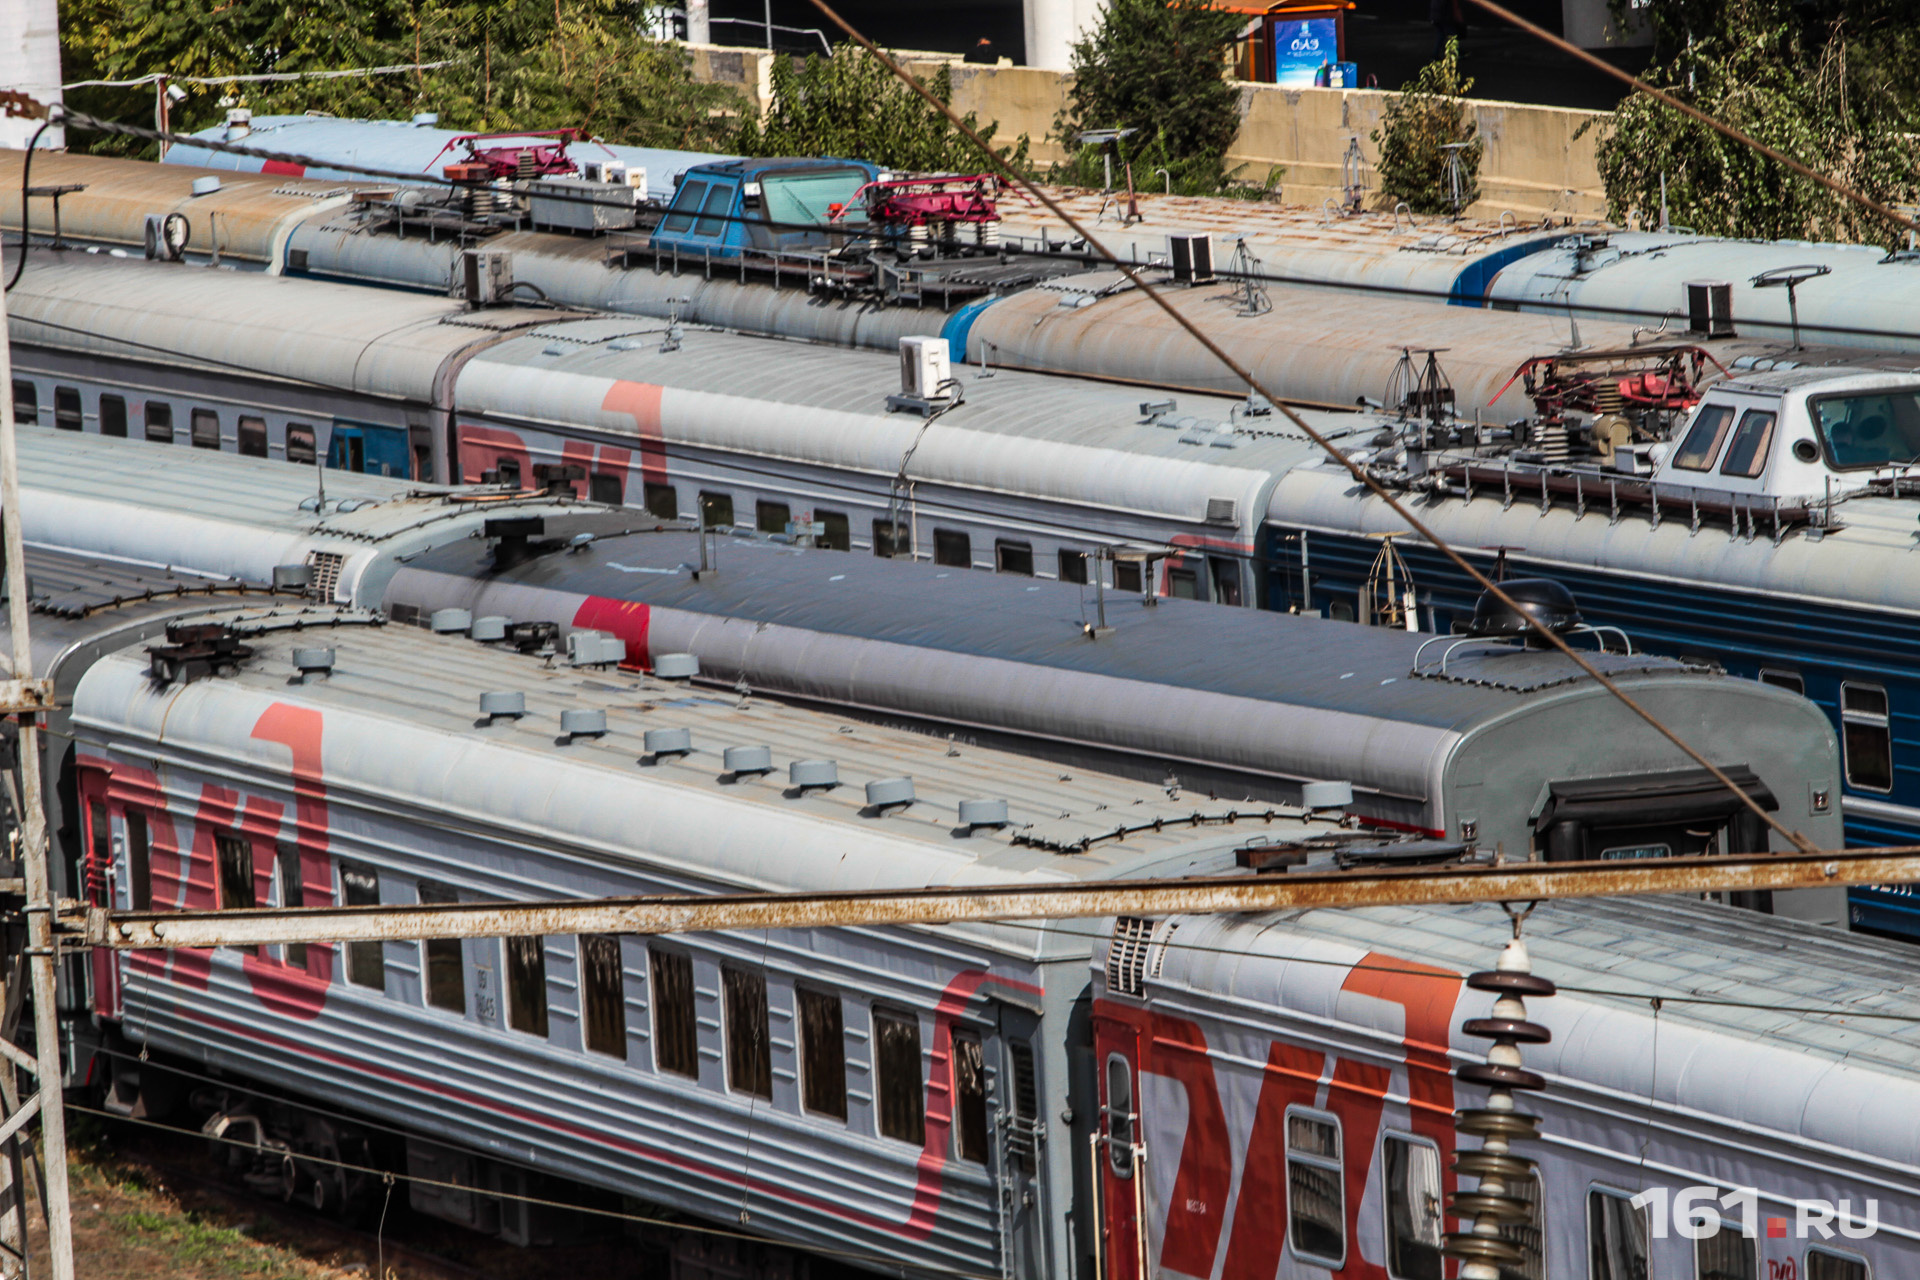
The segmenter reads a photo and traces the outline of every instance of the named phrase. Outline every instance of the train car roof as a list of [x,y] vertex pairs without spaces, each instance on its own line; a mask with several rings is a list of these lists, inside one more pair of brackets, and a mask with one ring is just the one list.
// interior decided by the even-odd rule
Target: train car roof
[[440,389],[444,364],[458,353],[514,328],[540,324],[567,313],[543,309],[501,308],[476,313],[445,297],[225,271],[190,264],[123,261],[91,254],[35,251],[7,302],[12,341],[66,350],[283,379],[379,397],[431,403]]
[[[1547,1074],[1550,1100],[1559,1081],[1678,1108],[1694,1116],[1800,1136],[1913,1170],[1920,1145],[1920,986],[1915,985],[1911,946],[1679,897],[1541,902],[1522,928],[1535,972],[1561,985],[1559,996],[1528,1001],[1528,1017],[1553,1029],[1553,1043],[1525,1049],[1526,1067]],[[1386,969],[1403,960],[1461,975],[1489,968],[1512,932],[1507,917],[1493,905],[1313,910],[1231,918],[1185,917],[1147,986],[1235,1002],[1255,1001],[1260,1010],[1369,1023],[1400,1037],[1399,1011],[1366,1007],[1341,992],[1353,963]],[[1493,997],[1463,990],[1455,1015],[1480,1016]],[[1470,1060],[1482,1060],[1486,1046],[1455,1032],[1454,1052]]]
[[[776,626],[1109,676],[1187,691],[1200,691],[1459,730],[1505,715],[1522,702],[1598,685],[1556,651],[1471,645],[1451,657],[1445,678],[1437,674],[1439,644],[1430,644],[1419,676],[1414,658],[1433,635],[1163,597],[1147,608],[1139,594],[1108,592],[1106,606],[1112,633],[1090,642],[1084,630],[1095,619],[1093,590],[1073,584],[789,546],[753,538],[724,539],[717,552],[720,571],[697,579],[690,570],[700,554],[694,533],[662,529],[603,538],[580,550],[556,551],[495,572],[484,545],[457,542],[409,560],[408,569],[546,586],[590,596]],[[1733,676],[1663,656],[1591,653],[1597,668],[1624,683],[1682,680],[1733,683]],[[1740,680],[1767,701],[1784,696]]]
[[[255,651],[232,675],[156,687],[143,646],[103,657],[80,683],[74,702],[74,723],[124,741],[156,742],[159,755],[214,762],[231,777],[250,769],[284,775],[285,748],[251,736],[258,719],[276,704],[310,708],[322,717],[321,770],[333,802],[431,808],[581,856],[658,866],[667,882],[686,889],[824,890],[1194,874],[1232,869],[1232,851],[1250,840],[1337,832],[1335,817],[1310,818],[1294,808],[1169,795],[1158,786],[1081,770],[1066,775],[1021,756],[866,724],[760,697],[708,691],[613,670],[577,670],[531,655],[343,613],[337,626],[315,636],[313,608],[279,606],[204,615],[233,621]],[[292,683],[291,647],[329,645],[337,654],[330,676]],[[958,804],[971,799],[1005,799],[1009,825],[999,829],[961,826]],[[840,786],[805,790],[789,785],[788,766],[799,760],[834,761]],[[476,719],[481,695],[502,690],[525,694],[524,718]],[[605,711],[605,736],[566,739],[559,715],[574,708]],[[870,801],[863,784],[902,777],[912,779],[912,804],[888,809]],[[739,746],[770,748],[770,773],[728,772],[724,751]],[[688,729],[691,749],[685,756],[650,752],[645,733]],[[1034,952],[1035,930],[999,929],[1020,951]]]
[[[376,556],[393,557],[480,533],[489,518],[607,510],[563,495],[516,493],[495,487],[414,485],[407,481],[202,450],[32,426],[20,428],[17,438],[24,529],[29,542],[137,565],[185,566],[204,574],[257,582],[268,581],[277,565],[309,565],[317,575],[336,571],[340,590],[351,595]],[[315,554],[335,557],[330,567],[316,562]],[[325,483],[324,510],[317,490]]]

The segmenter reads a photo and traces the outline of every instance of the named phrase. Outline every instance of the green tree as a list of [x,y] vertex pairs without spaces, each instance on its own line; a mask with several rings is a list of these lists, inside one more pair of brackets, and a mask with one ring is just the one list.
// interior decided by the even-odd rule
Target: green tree
[[[779,57],[771,67],[769,107],[764,122],[750,119],[741,124],[731,143],[740,153],[757,156],[820,155],[861,159],[899,169],[919,171],[981,171],[990,167],[971,142],[877,60],[856,45],[844,44],[830,56]],[[952,102],[951,70],[943,65],[925,86],[942,103]],[[1028,140],[1023,135],[1014,146],[995,150],[1017,170],[1028,168]],[[979,123],[972,112],[962,119],[991,144],[996,125]]]
[[[1645,74],[1650,83],[1847,186],[1890,204],[1912,203],[1920,193],[1916,176],[1920,47],[1909,4],[1878,0],[1681,0],[1651,8],[1660,60]],[[1602,133],[1596,153],[1612,220],[1653,223],[1661,210],[1663,178],[1669,222],[1712,234],[1893,243],[1901,233],[1883,220],[1711,129],[1641,94],[1623,100]]]
[[1103,180],[1102,148],[1080,143],[1077,135],[1089,130],[1132,129],[1135,133],[1116,144],[1119,156],[1133,164],[1136,183],[1151,187],[1153,170],[1165,168],[1176,191],[1203,195],[1221,190],[1237,175],[1229,174],[1224,161],[1240,127],[1239,93],[1226,79],[1226,57],[1245,16],[1210,8],[1203,0],[1110,0],[1098,27],[1072,47],[1073,82],[1066,105],[1055,119],[1054,133],[1070,158],[1056,178],[1096,186]]
[[[1460,75],[1457,38],[1448,38],[1441,58],[1424,66],[1413,81],[1385,105],[1380,126],[1370,134],[1377,148],[1381,198],[1389,204],[1404,200],[1414,212],[1424,214],[1457,213],[1479,198],[1478,173],[1484,145],[1465,99],[1474,82]],[[1450,145],[1457,151],[1457,181],[1448,171]]]
[[[241,100],[258,114],[319,110],[342,116],[404,117],[418,111],[437,111],[446,127],[479,131],[572,127],[618,142],[699,149],[724,147],[744,102],[731,88],[694,82],[685,48],[647,36],[651,5],[637,0],[403,0],[62,0],[63,54],[70,79],[128,79],[163,70],[180,77],[215,78],[216,84],[183,87],[190,96],[171,113],[174,128],[187,132],[220,122],[227,98]],[[67,99],[79,111],[137,124],[151,124],[154,92],[149,88],[75,90]],[[216,82],[222,76],[442,61],[451,65],[406,74],[285,82]],[[152,145],[127,138],[75,135],[75,148],[152,155]]]

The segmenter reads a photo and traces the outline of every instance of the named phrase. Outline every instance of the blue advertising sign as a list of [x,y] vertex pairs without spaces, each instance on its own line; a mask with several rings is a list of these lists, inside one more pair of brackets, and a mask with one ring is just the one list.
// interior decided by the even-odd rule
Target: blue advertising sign
[[1323,64],[1339,62],[1338,35],[1338,20],[1330,17],[1301,20],[1273,20],[1271,27],[1275,84],[1291,87],[1313,87],[1316,74]]

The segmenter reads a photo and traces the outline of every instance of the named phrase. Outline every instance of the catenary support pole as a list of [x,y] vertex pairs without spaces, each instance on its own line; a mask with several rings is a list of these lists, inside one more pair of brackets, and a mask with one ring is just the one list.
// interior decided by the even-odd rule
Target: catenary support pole
[[45,1208],[53,1280],[75,1280],[62,1093],[64,1076],[56,1003],[56,960],[52,921],[54,910],[42,789],[38,716],[44,699],[32,696],[32,662],[16,446],[16,424],[11,395],[4,390],[12,386],[4,297],[0,295],[0,537],[3,541],[12,643],[12,693],[0,712],[19,713],[18,756],[21,781],[19,847],[26,893],[28,960],[38,1065],[37,1073],[45,1164]]

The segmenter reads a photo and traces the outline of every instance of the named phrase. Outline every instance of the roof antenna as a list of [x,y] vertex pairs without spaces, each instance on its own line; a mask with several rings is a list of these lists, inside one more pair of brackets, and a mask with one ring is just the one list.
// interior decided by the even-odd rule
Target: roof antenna
[[[316,516],[323,516],[326,499],[324,485],[324,475],[326,459],[326,452],[316,446],[315,453],[317,487]],[[331,437],[327,443],[331,446]]]

